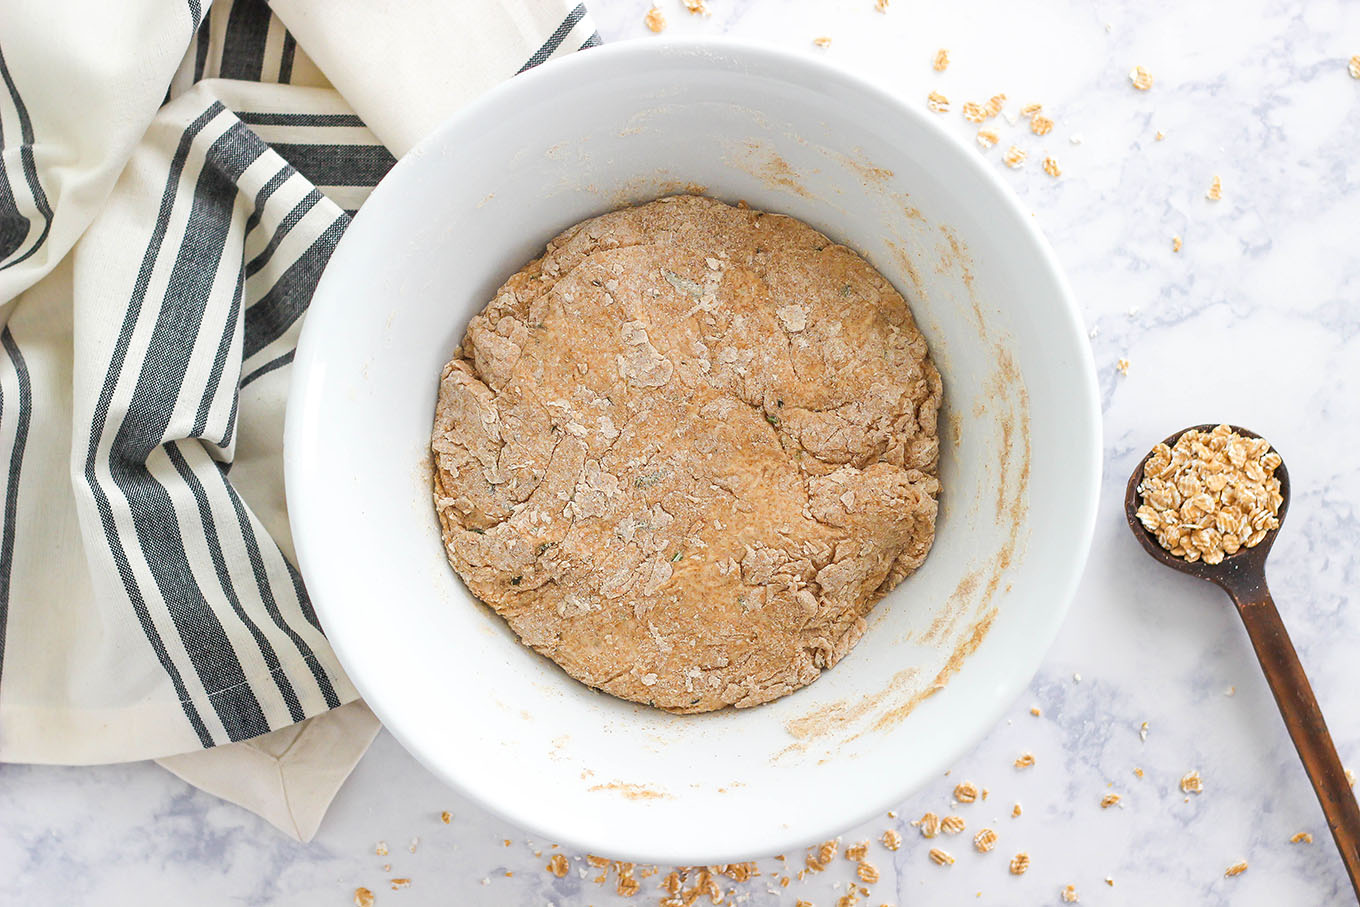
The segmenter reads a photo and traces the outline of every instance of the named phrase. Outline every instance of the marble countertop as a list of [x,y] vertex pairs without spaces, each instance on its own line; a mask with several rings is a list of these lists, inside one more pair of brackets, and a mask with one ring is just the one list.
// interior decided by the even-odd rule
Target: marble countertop
[[[880,15],[871,0],[710,0],[712,16],[690,16],[677,0],[659,0],[670,25],[661,37],[645,32],[641,0],[595,0],[591,5],[605,41],[721,33],[802,50],[866,75],[916,105],[937,89],[955,103],[943,121],[965,138],[977,130],[957,113],[960,102],[1005,92],[1011,104],[1041,101],[1056,127],[1043,138],[998,118],[1002,146],[984,153],[1033,211],[1067,270],[1090,327],[1105,420],[1105,478],[1092,557],[1066,625],[1025,697],[949,775],[841,840],[876,839],[891,826],[905,836],[900,851],[869,847],[883,878],[860,904],[1059,904],[1062,886],[1074,884],[1083,904],[1345,904],[1350,897],[1346,878],[1313,795],[1235,614],[1214,588],[1164,570],[1139,551],[1121,522],[1123,481],[1145,447],[1181,426],[1222,419],[1268,435],[1288,461],[1295,494],[1269,569],[1274,591],[1345,762],[1360,770],[1360,610],[1347,604],[1360,582],[1360,81],[1348,76],[1346,60],[1360,51],[1360,5],[1346,0],[1209,2],[1192,0],[924,3],[896,0]],[[655,905],[657,876],[629,900],[575,872],[558,881],[543,870],[549,846],[485,813],[441,785],[383,733],[341,793],[313,843],[292,843],[254,816],[193,789],[150,763],[92,768],[0,766],[0,904],[179,904],[349,905],[357,885],[372,888],[380,905]],[[835,904],[852,878],[852,864],[838,858],[827,871],[785,889],[771,884],[782,864],[763,859],[760,878],[736,887],[749,905]],[[928,842],[906,823],[927,811],[951,813],[950,790],[962,778],[990,787],[989,800],[956,809],[970,824],[965,835]],[[971,833],[986,823],[1000,834],[994,853],[973,852]],[[1000,154],[1012,142],[1031,152],[1023,169],[1007,171]],[[1134,91],[1127,75],[1138,64],[1156,78],[1151,91]],[[1204,793],[1186,796],[1177,783],[1191,769],[1203,776]],[[1007,873],[1008,858],[1023,849],[1033,862],[1023,877]],[[927,860],[930,845],[945,846],[959,859],[949,868]],[[933,72],[930,61],[941,46],[951,53],[948,71]],[[1222,200],[1205,199],[1213,176],[1222,177]],[[1045,155],[1059,161],[1060,179],[1040,170]],[[1026,750],[1038,761],[1024,772],[1011,765]],[[1241,859],[1250,869],[1231,879],[1223,870]],[[1122,795],[1118,807],[1100,808],[1107,791]],[[1313,843],[1290,844],[1296,832],[1311,832]],[[391,891],[393,877],[410,878],[410,888]]]

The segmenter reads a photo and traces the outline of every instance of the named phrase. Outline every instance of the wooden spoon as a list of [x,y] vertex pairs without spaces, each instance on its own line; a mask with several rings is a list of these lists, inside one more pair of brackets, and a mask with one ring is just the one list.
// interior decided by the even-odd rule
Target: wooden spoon
[[[1147,457],[1142,458],[1129,481],[1125,501],[1126,520],[1137,539],[1152,558],[1173,569],[1214,583],[1226,591],[1237,607],[1288,730],[1311,781],[1357,896],[1360,901],[1360,810],[1309,683],[1267,587],[1263,568],[1278,530],[1270,530],[1256,547],[1243,547],[1214,566],[1201,561],[1191,563],[1163,548],[1135,515],[1141,502],[1138,490]],[[1282,462],[1275,472],[1283,499],[1278,516],[1282,523],[1290,501],[1290,484],[1287,470]],[[1212,431],[1215,425],[1199,425],[1179,431],[1164,442],[1171,447],[1186,430]],[[1256,438],[1261,436],[1237,426],[1229,426],[1240,436]]]

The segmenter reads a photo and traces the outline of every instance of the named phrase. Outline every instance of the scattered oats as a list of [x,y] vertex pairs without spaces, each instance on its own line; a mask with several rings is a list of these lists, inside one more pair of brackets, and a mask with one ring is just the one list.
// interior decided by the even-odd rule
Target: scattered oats
[[1122,357],[1118,359],[1116,367],[1122,376],[1128,376],[1130,365],[1129,359]]
[[1043,171],[1051,177],[1056,178],[1061,177],[1061,171],[1059,166],[1055,159],[1051,157],[1045,157],[1042,166]]
[[813,903],[802,899],[796,899],[794,907],[814,907]]
[[983,787],[980,795],[982,800],[987,800],[989,793],[989,788]]
[[1177,235],[1172,236],[1172,250],[1177,253],[1181,251],[1182,247],[1182,239]]
[[569,871],[569,865],[565,856],[559,853],[553,855],[545,866],[546,870],[550,872],[558,878],[564,878]]
[[1065,903],[1077,903],[1079,899],[1074,885],[1068,883],[1061,891],[1061,900]]
[[947,866],[955,863],[955,858],[947,852],[938,848],[932,848],[929,852],[929,859],[938,865]]
[[644,23],[648,29],[655,33],[660,33],[666,28],[667,24],[663,14],[658,7],[652,6],[644,16]]
[[869,846],[867,841],[863,841],[845,848],[845,859],[858,862],[863,860],[866,857]]
[[616,893],[623,897],[631,897],[637,893],[640,887],[640,883],[634,876],[634,863],[615,863],[617,875],[616,882]]
[[961,816],[948,816],[942,819],[940,825],[941,830],[949,834],[957,834],[962,832],[965,828],[965,821]]
[[1243,873],[1248,869],[1248,865],[1247,861],[1243,860],[1229,866],[1224,873],[1225,877],[1234,877]]
[[448,811],[443,811],[440,815],[441,822],[446,825],[451,823],[452,818],[452,814]]
[[682,0],[685,7],[691,14],[701,15],[709,15],[709,11],[704,0]]
[[1052,131],[1054,124],[1052,120],[1044,116],[1035,114],[1032,118],[1030,122],[1031,131],[1036,135],[1045,135]]
[[1299,832],[1291,837],[1290,842],[1295,844],[1302,843],[1313,844],[1313,836],[1307,832]]
[[1106,876],[1105,883],[1110,887],[1114,887],[1114,881],[1112,877]]
[[880,874],[876,867],[867,862],[860,862],[856,871],[860,880],[866,883],[871,884],[878,882],[880,878]]
[[390,881],[391,888],[394,890],[400,890],[410,887],[412,881],[408,878],[392,878]]
[[969,101],[963,104],[961,110],[962,114],[966,120],[976,123],[980,123],[984,122],[989,118],[982,106],[974,102]]
[[984,828],[975,835],[973,841],[974,848],[979,852],[984,853],[991,851],[996,843],[997,835],[991,828]]
[[948,99],[940,93],[932,91],[928,96],[927,101],[927,105],[930,110],[937,113],[943,113],[949,110],[950,103]]
[[985,108],[989,117],[994,117],[1001,113],[1006,99],[1006,95],[1003,93],[992,96],[988,101]]
[[1080,134],[1075,134],[1069,137],[1069,142],[1074,145],[1081,145],[1084,141],[1084,137]]
[[1147,740],[1149,729],[1149,723],[1145,721],[1140,724],[1139,732],[1140,740],[1144,742]]
[[375,900],[374,896],[371,890],[365,887],[357,887],[354,893],[354,903],[355,907],[373,907]]
[[882,13],[888,12],[889,0],[875,0],[875,11]]
[[1222,194],[1222,189],[1221,180],[1218,175],[1213,175],[1211,182],[1210,187],[1206,194],[1207,199],[1213,201],[1221,200]]
[[950,62],[948,49],[942,48],[937,51],[933,61],[933,67],[935,71],[942,72],[946,70]]
[[1203,793],[1203,788],[1202,781],[1198,771],[1190,771],[1181,778],[1179,785],[1181,790],[1185,793]]
[[1357,55],[1350,58],[1348,66],[1348,70],[1352,78],[1360,79],[1360,55]]
[[389,852],[387,844],[385,841],[378,841],[375,847],[375,854],[381,856],[386,856]]
[[1003,161],[1009,168],[1016,169],[1022,166],[1026,158],[1026,153],[1016,146],[1012,145],[1007,151],[1003,157]]
[[816,856],[817,863],[822,866],[826,866],[830,864],[838,849],[838,839],[824,842],[819,847]]
[[1013,807],[1012,812],[1012,818],[1021,816],[1022,812],[1022,808],[1020,803],[1016,802]]
[[1036,717],[1042,716],[1041,709],[1035,705],[1030,708],[1030,714]]
[[1135,66],[1133,70],[1129,73],[1129,78],[1134,88],[1141,91],[1147,91],[1152,87],[1154,80],[1150,73],[1141,66]]
[[821,36],[814,38],[812,43],[819,48],[827,48],[832,44],[832,39],[828,36]]
[[901,835],[894,829],[888,829],[883,832],[881,839],[883,846],[890,851],[895,851],[899,849],[902,841]]
[[1042,105],[1039,103],[1032,103],[1022,107],[1020,112],[1023,117],[1033,117],[1039,114],[1042,109]]
[[932,812],[927,812],[920,819],[913,822],[912,825],[919,827],[921,835],[926,838],[933,838],[938,834],[940,827],[940,821],[938,816]]
[[1035,764],[1035,757],[1029,752],[1023,754],[1014,761],[1015,768],[1020,769],[1031,767]]
[[600,868],[607,867],[611,862],[606,858],[590,854],[586,854],[586,860],[589,865],[596,868]]
[[977,798],[978,794],[978,790],[974,784],[970,781],[964,781],[956,786],[953,793],[955,798],[962,803],[973,803]]
[[1136,767],[1133,769],[1133,773],[1137,778],[1141,779],[1145,776],[1143,771],[1140,767]]
[[382,869],[383,872],[386,873],[390,872],[392,864],[390,863],[384,863]]
[[999,140],[999,136],[996,132],[989,130],[979,130],[976,137],[977,143],[985,149],[989,149],[997,144]]
[[1148,456],[1138,489],[1143,501],[1136,514],[1141,522],[1167,551],[1192,563],[1201,559],[1214,565],[1245,547],[1254,547],[1279,525],[1278,512],[1283,502],[1279,479],[1272,474],[1282,461],[1264,439],[1242,437],[1223,424],[1209,432],[1185,431],[1171,447],[1158,443]]
[[1021,875],[1025,873],[1029,867],[1030,861],[1028,854],[1024,852],[1020,852],[1013,857],[1009,865],[1009,870],[1012,875]]
[[1100,802],[1101,809],[1107,809],[1112,806],[1119,804],[1121,800],[1121,798],[1119,794],[1111,792],[1104,795]]
[[[418,848],[420,840],[418,836],[412,839],[412,841],[408,848],[409,852],[414,854]],[[505,846],[509,846],[508,838]]]

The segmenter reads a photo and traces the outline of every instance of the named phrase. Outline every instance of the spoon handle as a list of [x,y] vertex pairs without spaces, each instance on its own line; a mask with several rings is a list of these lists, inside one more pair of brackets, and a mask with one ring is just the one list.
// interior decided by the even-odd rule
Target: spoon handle
[[1265,582],[1262,576],[1259,583],[1243,584],[1244,588],[1228,590],[1237,606],[1285,723],[1311,781],[1357,896],[1360,901],[1360,809],[1348,781],[1314,694]]

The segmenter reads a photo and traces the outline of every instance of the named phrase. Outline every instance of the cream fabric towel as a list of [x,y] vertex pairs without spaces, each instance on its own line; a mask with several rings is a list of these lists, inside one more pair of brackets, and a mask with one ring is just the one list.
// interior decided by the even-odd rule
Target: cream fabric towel
[[130,0],[124,3],[66,0],[50,4],[0,4],[0,483],[0,761],[91,763],[154,758],[188,781],[257,812],[296,837],[310,838],[331,798],[379,728],[333,655],[293,561],[281,474],[281,437],[292,353],[314,285],[350,218],[395,159],[438,122],[491,85],[548,58],[599,43],[584,8],[564,0],[275,0]]

